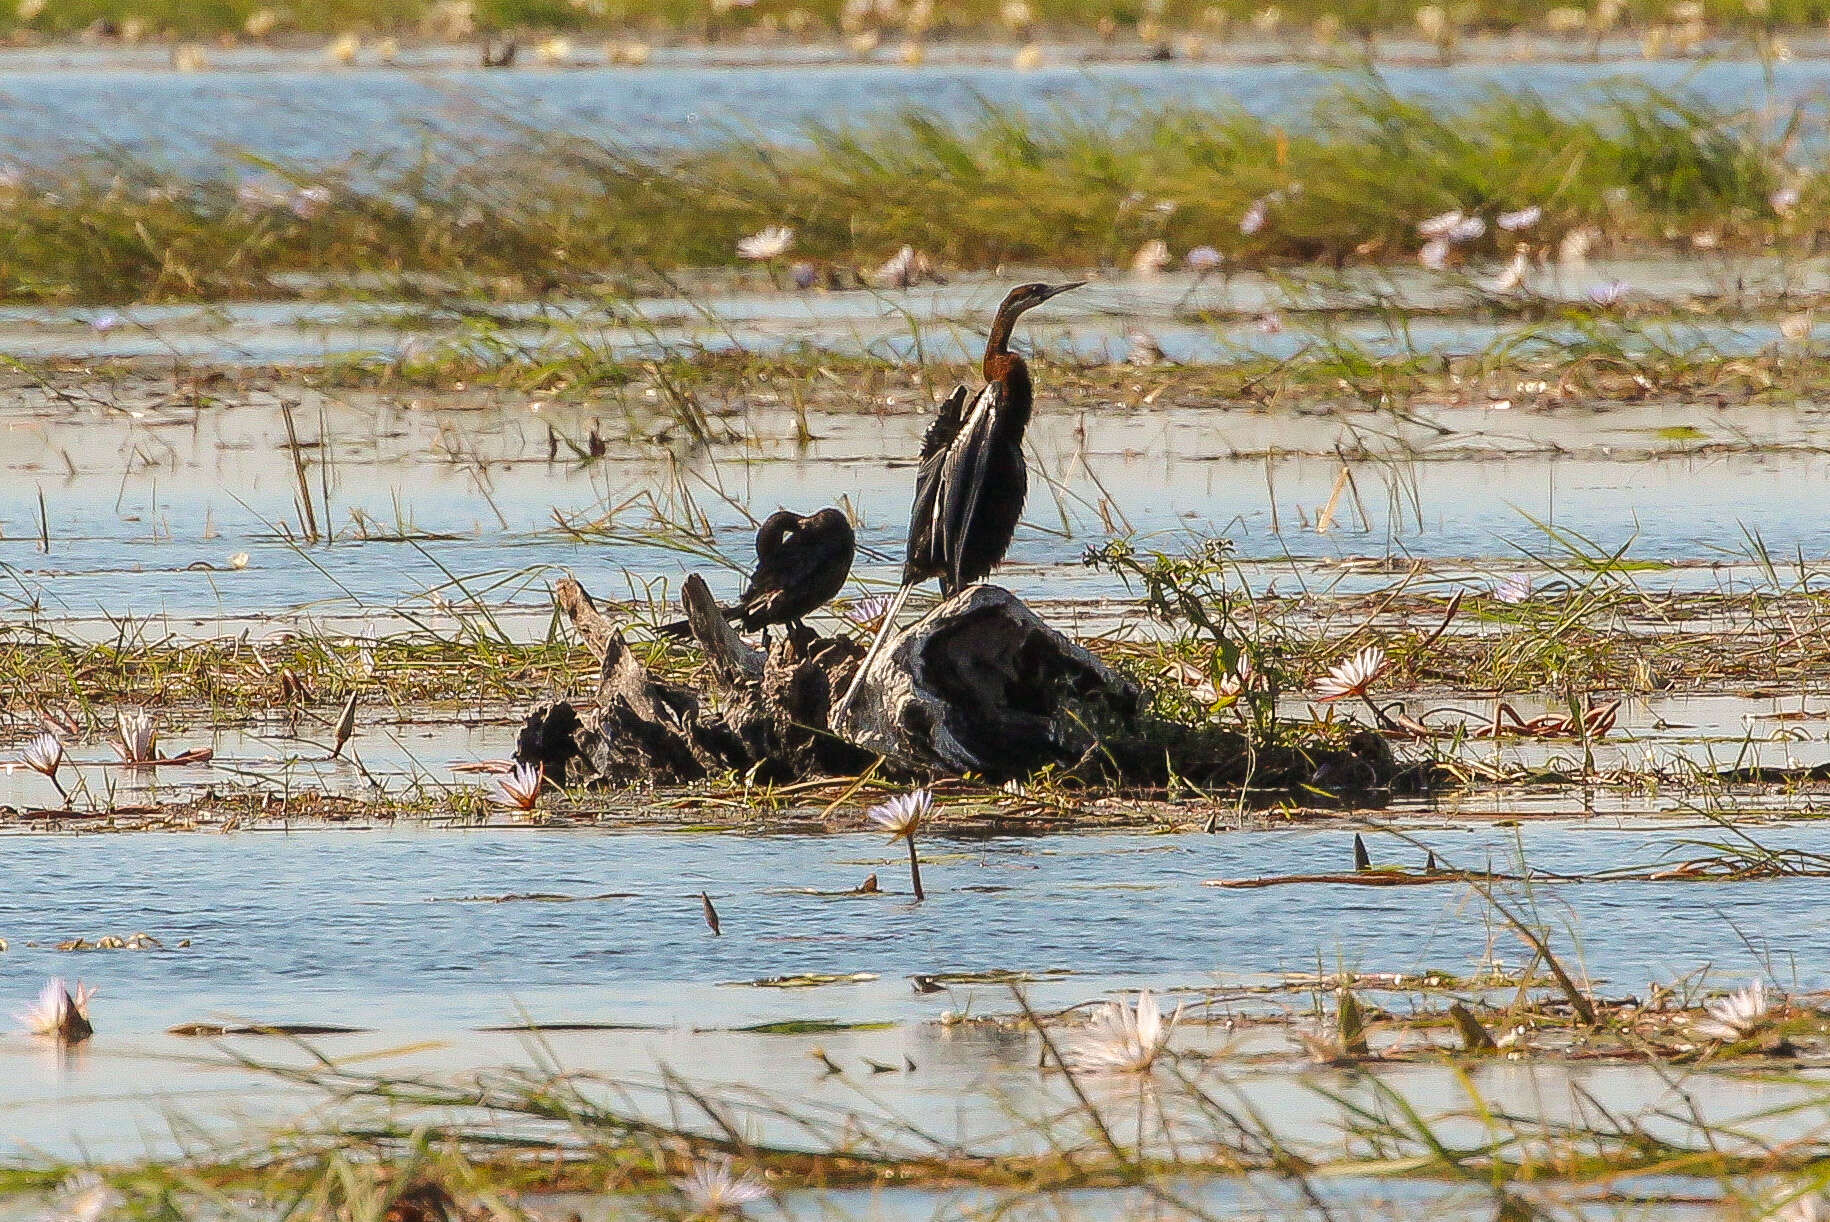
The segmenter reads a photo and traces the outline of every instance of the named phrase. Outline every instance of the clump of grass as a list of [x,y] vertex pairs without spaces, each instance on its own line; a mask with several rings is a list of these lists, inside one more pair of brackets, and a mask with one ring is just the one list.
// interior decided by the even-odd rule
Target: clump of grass
[[[1467,107],[1411,103],[1375,82],[1332,91],[1307,123],[1285,126],[1235,110],[1113,108],[1103,115],[1030,115],[991,107],[957,123],[914,110],[863,128],[812,127],[801,142],[770,148],[739,138],[681,151],[650,151],[528,130],[503,117],[498,137],[432,147],[413,162],[365,162],[317,172],[250,159],[240,175],[186,180],[117,152],[27,172],[5,201],[9,224],[0,235],[0,299],[71,302],[291,294],[301,276],[322,287],[439,282],[513,297],[591,288],[614,276],[738,265],[737,239],[771,224],[795,229],[794,256],[851,276],[909,243],[952,269],[988,269],[1019,262],[1071,267],[1126,264],[1141,242],[1163,239],[1174,251],[1213,245],[1235,266],[1339,265],[1413,259],[1417,221],[1450,208],[1485,214],[1533,203],[1545,210],[1530,239],[1550,245],[1574,229],[1594,229],[1613,242],[1687,246],[1705,228],[1719,247],[1809,246],[1830,179],[1786,159],[1816,123],[1800,113],[1777,143],[1770,121],[1639,88],[1573,115],[1535,94],[1493,94]],[[1510,253],[1514,235],[1493,230],[1461,248],[1473,258]],[[1277,200],[1261,229],[1242,233],[1241,216],[1265,198]],[[1771,200],[1783,182],[1800,192],[1782,216]]]

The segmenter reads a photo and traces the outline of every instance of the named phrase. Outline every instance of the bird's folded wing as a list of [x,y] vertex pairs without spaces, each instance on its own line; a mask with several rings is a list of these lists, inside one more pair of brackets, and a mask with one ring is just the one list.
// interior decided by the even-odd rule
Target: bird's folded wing
[[985,387],[974,402],[962,428],[948,448],[941,473],[938,512],[942,529],[942,553],[954,585],[960,586],[964,546],[977,512],[992,454],[997,416],[1003,405],[1002,388],[995,382]]
[[968,395],[968,388],[961,383],[942,404],[938,414],[925,433],[919,459],[924,463],[947,447],[959,433],[964,422]]

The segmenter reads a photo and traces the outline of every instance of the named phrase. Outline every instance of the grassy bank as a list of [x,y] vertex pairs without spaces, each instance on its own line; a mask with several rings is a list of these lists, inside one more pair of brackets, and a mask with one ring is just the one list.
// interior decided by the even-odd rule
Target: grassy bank
[[[654,283],[683,268],[746,265],[737,242],[774,225],[793,230],[780,253],[754,261],[753,280],[792,290],[794,275],[840,287],[888,278],[876,269],[906,244],[925,254],[941,272],[1021,265],[1128,268],[1145,244],[1162,241],[1172,263],[1205,246],[1234,268],[1414,262],[1424,242],[1418,223],[1455,209],[1480,219],[1483,229],[1447,251],[1449,269],[1510,257],[1519,243],[1554,257],[1570,242],[1593,251],[1646,247],[1684,251],[1811,250],[1830,185],[1801,152],[1823,121],[1802,112],[1783,125],[1633,88],[1586,112],[1565,115],[1536,95],[1495,95],[1471,106],[1434,109],[1398,98],[1373,82],[1329,94],[1309,121],[1286,128],[1235,110],[1113,108],[1104,114],[1031,117],[990,109],[956,126],[913,111],[867,128],[818,128],[790,147],[766,147],[738,136],[680,153],[542,134],[499,115],[478,120],[492,135],[429,146],[418,159],[303,169],[248,158],[237,175],[204,180],[176,177],[152,161],[119,151],[78,156],[52,169],[13,171],[1,183],[9,223],[0,234],[0,300],[68,303],[203,299],[360,291],[425,292],[426,278],[506,297]],[[1536,208],[1542,216],[1514,232],[1499,227],[1500,214]]]

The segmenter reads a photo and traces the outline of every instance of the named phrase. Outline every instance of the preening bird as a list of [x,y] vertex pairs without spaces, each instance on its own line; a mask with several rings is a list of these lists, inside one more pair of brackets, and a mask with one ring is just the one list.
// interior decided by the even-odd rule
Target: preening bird
[[[857,675],[861,677],[879,649],[914,585],[937,576],[945,596],[985,578],[1003,560],[1022,512],[1027,492],[1027,472],[1022,447],[1024,432],[1032,412],[1032,385],[1027,363],[1008,347],[1014,324],[1023,313],[1085,282],[1057,285],[1027,283],[1011,290],[994,315],[982,363],[985,386],[969,399],[967,385],[955,388],[924,436],[900,589]],[[848,707],[856,678],[834,715]]]
[[[739,623],[745,631],[752,631],[779,624],[799,626],[803,617],[831,600],[840,591],[850,571],[855,551],[854,530],[842,510],[829,507],[807,517],[783,509],[767,517],[756,534],[757,565],[740,599],[721,608],[726,618]],[[660,634],[677,637],[690,635],[689,622],[681,619],[656,629]]]

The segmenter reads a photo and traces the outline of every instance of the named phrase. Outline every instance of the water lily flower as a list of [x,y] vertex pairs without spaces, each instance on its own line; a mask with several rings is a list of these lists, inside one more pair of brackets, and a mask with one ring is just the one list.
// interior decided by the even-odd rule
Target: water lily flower
[[1152,239],[1139,248],[1131,260],[1131,270],[1136,275],[1148,277],[1158,275],[1168,267],[1171,257],[1169,248],[1165,242],[1160,239]]
[[1445,238],[1464,220],[1464,215],[1458,208],[1431,217],[1418,223],[1416,227],[1419,235],[1425,238]]
[[544,766],[524,763],[519,765],[507,776],[498,781],[494,800],[497,805],[510,809],[533,810],[544,785]]
[[1212,246],[1203,245],[1190,249],[1184,257],[1185,266],[1190,270],[1204,274],[1218,269],[1223,263],[1224,256]]
[[78,1043],[93,1034],[88,1007],[95,990],[78,982],[73,993],[62,978],[53,978],[46,985],[35,1003],[16,1017],[26,1030],[34,1034],[53,1038],[62,1043]]
[[1419,263],[1428,270],[1439,271],[1445,269],[1450,249],[1450,242],[1445,238],[1438,237],[1427,241],[1419,251],[1418,256]]
[[795,234],[792,228],[777,225],[768,227],[757,233],[741,239],[737,244],[737,251],[743,258],[760,261],[774,259],[786,253],[792,246]]
[[1140,994],[1135,1009],[1120,1001],[1107,1002],[1094,1016],[1086,1032],[1067,1043],[1062,1055],[1069,1068],[1090,1072],[1142,1073],[1150,1070],[1165,1050],[1172,1033],[1182,1014],[1181,1005],[1165,1022],[1153,994],[1147,989]]
[[233,570],[241,570],[247,568],[251,559],[248,552],[237,552],[230,555],[227,560],[228,566]]
[[912,886],[917,902],[926,899],[920,876],[916,834],[932,810],[932,793],[925,788],[892,798],[870,810],[867,816],[877,825],[891,834],[892,842],[897,839],[906,840],[909,852]]
[[1711,1038],[1729,1041],[1746,1039],[1766,1023],[1769,1012],[1769,1004],[1765,994],[1763,981],[1757,979],[1745,988],[1706,1002],[1705,1007],[1709,1017],[1698,1025],[1699,1032]]
[[748,1172],[739,1175],[735,1173],[729,1156],[696,1164],[686,1177],[674,1181],[674,1185],[693,1207],[696,1217],[707,1218],[729,1217],[741,1215],[745,1206],[768,1197],[772,1191],[767,1185]]
[[798,261],[790,268],[790,279],[798,289],[805,290],[810,289],[818,280],[818,269],[814,264],[806,261]]
[[1813,315],[1809,312],[1803,312],[1783,316],[1779,323],[1780,332],[1787,341],[1794,343],[1803,343],[1811,336],[1814,325]]
[[144,709],[118,712],[119,738],[116,748],[125,763],[132,764],[152,763],[156,758],[157,734],[152,717]]
[[1365,696],[1371,685],[1385,670],[1387,662],[1383,649],[1376,645],[1368,645],[1338,664],[1318,682],[1317,688],[1322,701],[1329,702],[1353,696]]
[[1529,228],[1537,224],[1542,219],[1542,208],[1537,205],[1531,205],[1517,210],[1502,212],[1496,218],[1496,224],[1502,230],[1514,232]]
[[1630,290],[1626,283],[1617,279],[1612,279],[1590,287],[1587,296],[1592,303],[1603,308],[1612,308],[1621,302]]
[[105,335],[120,325],[123,320],[119,313],[112,311],[104,311],[90,320],[90,327],[99,334]]
[[1497,601],[1508,604],[1518,604],[1526,601],[1531,596],[1532,588],[1529,579],[1517,574],[1510,574],[1500,579],[1494,586],[1493,595]]
[[1795,209],[1800,201],[1801,191],[1795,186],[1786,186],[1774,190],[1768,197],[1768,201],[1774,212],[1782,216],[1787,216]]
[[57,776],[64,759],[64,750],[61,742],[53,733],[45,732],[30,741],[20,751],[20,762],[49,778],[67,803],[69,796]]
[[876,595],[853,601],[845,608],[843,613],[846,619],[861,627],[874,626],[887,612],[893,599],[886,595]]

